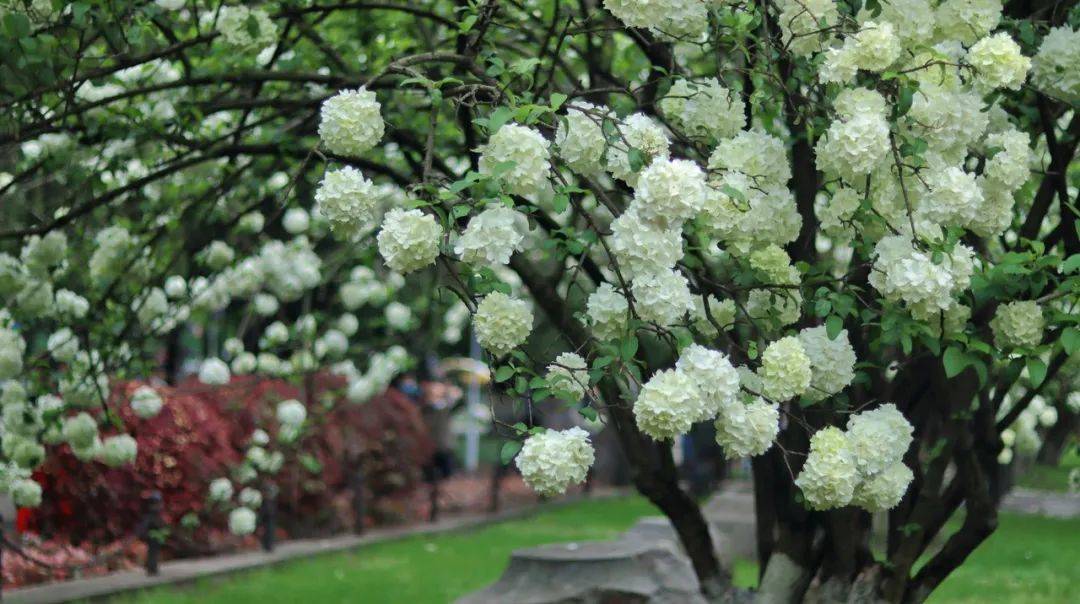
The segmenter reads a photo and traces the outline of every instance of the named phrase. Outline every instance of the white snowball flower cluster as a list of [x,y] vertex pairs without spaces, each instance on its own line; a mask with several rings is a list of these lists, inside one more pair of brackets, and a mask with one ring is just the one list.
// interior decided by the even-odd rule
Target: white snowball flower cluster
[[983,103],[980,95],[971,91],[955,91],[928,86],[919,89],[914,96],[912,105],[904,121],[910,131],[927,142],[930,151],[940,156],[944,163],[954,165],[961,163],[971,145],[982,138],[988,124],[988,115],[982,111]]
[[234,492],[233,486],[231,482],[228,478],[220,477],[211,481],[208,488],[208,498],[211,503],[220,503],[230,500]]
[[660,158],[654,161],[639,174],[635,189],[635,198],[633,204],[640,218],[661,226],[673,226],[692,218],[701,210],[705,202],[706,190],[705,174],[697,164],[691,161],[678,159],[672,160]]
[[861,24],[859,31],[845,40],[845,45],[852,54],[852,62],[860,69],[872,72],[881,72],[889,68],[900,56],[902,50],[899,37],[895,33],[893,24],[886,21],[867,21]]
[[62,423],[61,432],[63,441],[68,443],[74,449],[84,449],[92,445],[98,437],[98,427],[96,422],[92,416],[85,412],[80,412],[79,414],[65,418]]
[[977,86],[986,91],[1002,88],[1017,90],[1023,83],[1031,66],[1031,60],[1022,55],[1019,45],[1004,31],[980,40],[969,49],[966,58],[967,62],[974,69],[974,80]]
[[608,340],[617,339],[624,334],[627,323],[629,306],[625,296],[619,293],[611,284],[604,282],[588,297],[586,310],[592,327],[593,335],[602,340]]
[[628,27],[652,29],[676,38],[695,37],[705,32],[708,27],[707,3],[700,0],[604,0],[604,7]]
[[290,235],[299,235],[307,232],[310,227],[311,222],[311,218],[307,211],[302,208],[295,207],[287,210],[284,214],[282,220],[282,226]]
[[521,213],[502,205],[494,205],[472,218],[455,244],[454,251],[464,262],[503,265],[509,263],[512,254],[521,249],[527,227],[526,219]]
[[[1000,234],[1011,222],[1014,199],[1012,193],[1026,182],[1030,174],[1030,162],[1031,154],[1028,135],[1015,129],[1011,128],[1002,132],[993,133],[986,138],[986,147],[997,151],[986,163],[979,184],[983,198],[983,203],[978,216],[967,225],[978,234],[985,236]],[[1001,209],[995,212],[993,209],[997,200],[1001,202]]]
[[694,344],[683,349],[676,364],[676,370],[688,376],[696,386],[705,405],[704,416],[695,418],[694,421],[704,421],[717,415],[722,408],[733,403],[739,392],[740,384],[739,374],[724,353]]
[[555,142],[561,159],[575,172],[585,175],[595,174],[602,169],[602,162],[607,143],[603,130],[603,120],[610,117],[610,111],[586,102],[577,102],[567,109],[566,117],[559,120],[555,137]]
[[779,405],[769,403],[759,397],[754,397],[746,403],[736,400],[722,407],[714,424],[716,431],[716,441],[724,450],[725,456],[730,459],[756,456],[765,453],[772,445],[779,430]]
[[119,275],[125,270],[132,259],[131,255],[136,248],[138,242],[125,228],[118,226],[110,226],[100,231],[94,238],[96,248],[89,259],[89,272],[91,280],[98,286],[106,285]]
[[261,506],[263,499],[261,492],[251,487],[245,487],[239,492],[237,499],[241,506],[249,509],[256,510]]
[[838,393],[850,384],[854,378],[854,366],[857,359],[848,337],[847,329],[840,330],[835,339],[830,339],[824,326],[802,329],[798,336],[806,354],[810,360],[812,372],[811,384],[805,394],[809,400],[819,401]]
[[781,11],[778,19],[784,43],[792,54],[799,56],[808,56],[821,50],[823,42],[830,36],[827,30],[836,24],[839,17],[837,6],[833,0],[784,0],[777,4]]
[[570,352],[558,354],[553,364],[548,365],[546,378],[549,387],[556,393],[564,393],[573,403],[581,400],[584,396],[589,384],[589,377],[587,363],[580,355]]
[[609,239],[609,248],[614,256],[623,277],[632,280],[641,275],[651,274],[671,269],[682,257],[684,252],[681,231],[675,228],[666,228],[641,219],[638,202],[633,204],[610,224],[612,233]]
[[935,26],[934,11],[929,0],[883,0],[880,4],[881,12],[875,19],[865,7],[859,14],[858,18],[861,23],[874,19],[892,24],[905,49],[911,49],[929,44],[933,38]]
[[912,472],[901,462],[912,441],[913,427],[890,402],[872,410],[861,412],[849,418],[846,432],[834,426],[829,426],[814,434],[806,463],[796,481],[811,508],[821,510],[853,504],[873,512],[891,509],[899,503],[912,479]]
[[28,238],[20,254],[21,259],[25,267],[32,275],[43,278],[48,276],[52,268],[62,265],[66,257],[68,244],[66,235],[60,231],[53,231],[43,236],[34,235]]
[[314,346],[314,351],[317,358],[337,358],[342,356],[348,351],[349,343],[348,337],[343,332],[336,329],[328,329],[325,333],[316,340]]
[[853,223],[854,218],[861,205],[862,197],[858,191],[851,187],[841,187],[824,203],[817,206],[815,210],[821,228],[824,234],[838,240],[847,241],[853,238],[855,234]]
[[40,506],[42,499],[42,488],[39,483],[29,478],[23,478],[12,481],[10,491],[13,502],[16,507],[34,508]]
[[873,512],[886,511],[897,506],[905,493],[913,478],[913,474],[906,464],[898,461],[888,466],[877,474],[867,477],[860,481],[854,492],[851,504]]
[[891,402],[870,410],[861,412],[850,417],[847,424],[847,435],[856,466],[862,476],[871,476],[879,473],[901,460],[912,443],[913,427]]
[[774,401],[781,402],[802,395],[810,386],[813,375],[811,362],[800,339],[794,336],[785,336],[769,344],[762,356],[762,362],[758,374],[762,383],[762,394]]
[[914,317],[921,320],[927,320],[952,307],[955,303],[954,296],[968,287],[973,269],[973,250],[959,244],[938,264],[934,263],[931,255],[915,249],[905,236],[886,236],[877,243],[874,253],[876,257],[869,279],[870,284],[888,299],[904,301]]
[[646,434],[657,440],[670,440],[679,435],[688,432],[694,422],[710,416],[709,406],[703,398],[694,380],[685,373],[675,370],[663,370],[656,373],[644,384],[634,404],[633,411],[637,425]]
[[850,503],[858,483],[858,473],[853,452],[847,437],[842,430],[834,426],[828,426],[814,433],[810,441],[810,450],[805,463],[795,483],[801,490],[807,504],[812,509],[821,510],[845,506]]
[[1036,55],[1032,60],[1031,69],[1032,83],[1041,90],[1070,102],[1080,101],[1080,30],[1075,30],[1066,24],[1051,29],[1043,39]]
[[55,293],[55,303],[57,313],[62,317],[68,319],[79,319],[85,317],[89,310],[89,301],[85,298],[74,292],[65,289],[61,289]]
[[285,426],[299,426],[307,419],[307,409],[301,402],[295,399],[289,399],[278,403],[276,410],[276,417],[279,423]]
[[362,87],[355,90],[343,90],[323,103],[318,131],[322,144],[332,153],[349,156],[360,156],[375,146],[383,138],[385,127],[380,111],[381,107],[374,92]]
[[372,270],[365,266],[357,266],[351,271],[349,280],[340,287],[339,292],[343,306],[348,310],[355,310],[366,304],[383,304],[389,295],[391,290],[390,284],[380,281]]
[[[299,299],[305,292],[319,285],[321,278],[322,261],[312,248],[310,241],[305,237],[298,237],[287,243],[277,240],[268,241],[263,245],[255,259],[258,271],[262,277],[261,284],[280,301],[289,302]],[[196,297],[192,287],[192,298]]]
[[412,321],[412,311],[406,305],[396,301],[392,301],[384,308],[384,314],[388,324],[391,328],[400,331],[405,331],[411,327]]
[[739,132],[733,137],[721,141],[710,156],[708,166],[710,170],[730,170],[746,175],[758,183],[785,185],[792,175],[784,143],[781,139],[758,129],[752,129]]
[[651,118],[641,113],[635,113],[620,121],[617,126],[616,133],[618,139],[608,147],[606,161],[607,169],[612,176],[623,181],[632,186],[636,183],[638,173],[631,161],[631,149],[641,153],[641,167],[645,167],[658,158],[667,158],[669,154],[670,141],[664,128]]
[[230,512],[228,519],[228,526],[231,533],[240,536],[254,534],[257,522],[256,512],[246,507],[238,507]]
[[403,274],[418,270],[434,263],[439,255],[439,243],[442,237],[443,230],[433,216],[425,214],[420,209],[404,210],[396,208],[386,214],[380,231],[377,237],[378,249],[388,267]]
[[[863,91],[853,92],[852,98],[857,98],[859,103],[853,103],[846,115],[834,121],[815,147],[817,167],[827,173],[836,174],[852,185],[862,185],[865,178],[890,152],[889,127],[883,110],[884,104],[877,93]],[[841,92],[836,103],[838,107],[850,100]]]
[[70,329],[65,327],[58,330],[50,335],[47,341],[47,348],[51,356],[57,361],[67,363],[73,361],[80,349],[78,339]]
[[496,357],[504,355],[523,343],[531,332],[533,323],[533,314],[525,301],[515,299],[500,292],[492,292],[483,298],[477,306],[473,322],[478,342]]
[[23,358],[26,348],[26,344],[23,338],[14,330],[4,327],[0,327],[0,380],[12,379],[18,377],[23,367]]
[[198,378],[201,383],[208,385],[224,385],[229,383],[230,379],[230,371],[228,365],[223,361],[217,358],[208,358],[203,361],[198,372]]
[[[249,8],[243,5],[226,5],[219,8],[216,26],[217,30],[226,44],[235,48],[250,51],[258,51],[275,43],[277,36],[277,28],[266,12],[259,8]],[[254,23],[254,32],[251,30]]]
[[594,459],[594,452],[587,432],[579,427],[574,427],[561,431],[550,430],[529,436],[524,443],[516,459],[516,464],[525,482],[538,493],[549,496],[563,493],[570,485],[583,482]]
[[349,238],[373,224],[379,200],[374,184],[357,169],[349,166],[339,169],[326,172],[315,193],[316,208],[329,222],[332,230],[344,238]]
[[155,389],[149,386],[141,386],[136,389],[131,398],[130,404],[134,413],[139,417],[143,419],[147,419],[152,418],[159,414],[163,406],[163,402],[160,396]]
[[679,272],[672,270],[665,270],[646,274],[636,278],[631,287],[636,310],[641,319],[663,326],[671,326],[680,323],[686,315],[694,309],[693,297],[689,290],[687,279]]
[[793,195],[788,186],[756,183],[747,175],[733,171],[725,171],[720,177],[711,182],[702,213],[698,217],[698,221],[705,230],[721,240],[725,246],[732,248],[742,256],[755,247],[771,244],[783,245],[794,241],[798,236],[802,223]]
[[950,166],[943,170],[932,170],[927,176],[927,183],[930,189],[928,194],[919,204],[919,214],[943,226],[967,227],[975,220],[983,205],[983,190],[979,188],[974,175],[964,171],[958,166]]
[[935,13],[937,28],[937,35],[939,40],[956,40],[965,45],[970,45],[991,32],[998,24],[1001,18],[1002,6],[1001,0],[945,0],[938,5]]
[[1032,348],[1039,345],[1042,341],[1045,328],[1045,322],[1041,306],[1034,300],[1008,302],[998,307],[990,324],[994,337],[995,345],[1001,348],[1012,348],[1021,347]]
[[498,178],[505,183],[511,193],[527,197],[541,192],[547,184],[547,175],[550,170],[549,163],[549,142],[536,130],[517,124],[506,124],[499,128],[482,148],[479,163],[480,172],[486,174],[498,174]]
[[715,78],[710,78],[700,82],[694,82],[684,79],[677,79],[659,104],[665,115],[681,124],[687,134],[694,137],[723,139],[734,136],[742,130],[746,121],[744,104],[740,97],[725,87]]
[[[736,312],[736,306],[735,301],[731,299],[719,300],[711,294],[707,296],[694,296],[694,309],[691,313],[694,327],[709,337],[719,335],[720,331],[728,331],[734,327]],[[706,309],[706,299],[709,303]]]
[[130,464],[134,462],[137,456],[138,446],[136,440],[128,434],[121,434],[107,437],[102,442],[102,446],[98,454],[102,463],[111,467],[118,467]]

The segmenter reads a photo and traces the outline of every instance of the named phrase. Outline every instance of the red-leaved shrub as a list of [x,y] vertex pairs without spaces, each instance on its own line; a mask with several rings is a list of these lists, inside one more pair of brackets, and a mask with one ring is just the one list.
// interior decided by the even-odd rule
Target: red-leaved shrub
[[[133,466],[111,469],[98,462],[87,463],[76,460],[67,445],[59,445],[35,476],[44,488],[43,505],[22,521],[24,526],[61,541],[85,545],[112,543],[134,535],[144,510],[146,498],[155,490],[163,494],[163,519],[169,528],[165,551],[172,555],[199,555],[237,542],[224,534],[225,513],[208,507],[206,497],[209,481],[229,474],[242,459],[255,428],[265,429],[274,439],[277,423],[274,418],[277,403],[292,397],[308,406],[308,427],[297,444],[281,446],[286,463],[273,480],[278,487],[278,523],[289,537],[336,531],[353,522],[349,508],[356,469],[362,466],[371,516],[387,517],[380,510],[402,505],[411,489],[419,483],[422,466],[434,447],[415,403],[393,389],[360,406],[347,403],[342,396],[344,381],[333,375],[310,376],[301,388],[280,380],[243,376],[222,387],[209,387],[191,379],[175,388],[156,387],[165,404],[160,415],[145,421],[135,416],[126,401],[141,382],[115,383],[110,408],[122,418],[126,430],[138,440],[139,454]],[[192,512],[201,519],[198,529],[181,528],[180,519]]]

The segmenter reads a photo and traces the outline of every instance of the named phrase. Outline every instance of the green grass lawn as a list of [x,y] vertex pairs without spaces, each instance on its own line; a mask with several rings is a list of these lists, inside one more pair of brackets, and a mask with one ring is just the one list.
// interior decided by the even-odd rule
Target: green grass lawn
[[[505,522],[474,531],[408,539],[366,547],[358,551],[328,555],[244,574],[230,579],[208,580],[178,588],[154,590],[115,601],[144,604],[217,603],[240,604],[288,601],[435,604],[445,603],[496,580],[504,568],[512,549],[553,542],[614,538],[641,516],[654,515],[658,511],[639,497],[621,499],[575,503],[519,520]],[[951,577],[934,596],[931,602],[1052,603],[1075,601],[1066,597],[1068,588],[1080,582],[1080,520],[1066,521],[1004,514],[999,530],[970,558],[969,563]],[[735,565],[735,580],[740,586],[752,586],[756,580],[756,564],[744,562]]]
[[1080,447],[1074,442],[1068,446],[1058,466],[1052,466],[1037,464],[1022,470],[1017,477],[1017,484],[1026,488],[1064,492],[1069,490],[1069,476],[1072,471],[1080,469]]

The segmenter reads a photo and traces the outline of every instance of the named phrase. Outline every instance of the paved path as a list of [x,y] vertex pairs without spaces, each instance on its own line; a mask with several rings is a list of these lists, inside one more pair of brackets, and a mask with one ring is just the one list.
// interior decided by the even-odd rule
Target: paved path
[[523,517],[544,509],[548,509],[587,499],[602,499],[626,495],[630,491],[619,489],[598,489],[588,496],[573,496],[553,503],[525,505],[494,514],[472,514],[453,517],[430,524],[370,529],[360,536],[350,535],[320,539],[294,540],[282,542],[270,553],[255,551],[201,558],[170,561],[161,564],[160,573],[156,576],[149,576],[143,570],[123,571],[97,577],[60,582],[4,591],[3,602],[18,604],[49,604],[79,600],[98,600],[124,593],[164,585],[188,583],[199,579],[279,564],[291,560],[322,554],[345,551],[367,545],[415,536],[442,533],[479,527],[502,521]]
[[1002,504],[1002,510],[1030,514],[1037,514],[1057,518],[1068,519],[1080,517],[1080,494],[1034,490],[1017,487],[1004,497]]

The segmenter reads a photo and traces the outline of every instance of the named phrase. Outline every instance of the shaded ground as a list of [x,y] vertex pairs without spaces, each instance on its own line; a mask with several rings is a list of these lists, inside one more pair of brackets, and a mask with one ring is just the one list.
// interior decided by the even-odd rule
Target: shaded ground
[[[200,583],[183,588],[157,590],[116,602],[145,604],[216,603],[240,604],[285,601],[441,604],[492,582],[501,574],[512,549],[545,543],[613,538],[642,516],[655,515],[658,511],[639,497],[614,500],[582,502],[517,521],[506,522],[468,533],[416,538],[369,547],[356,552],[326,556],[248,574],[230,580]],[[1068,589],[1080,583],[1080,519],[1066,520],[1003,514],[999,530],[972,556],[968,564],[950,578],[930,601],[938,604],[952,602],[1057,604],[1072,601]],[[756,579],[756,565],[744,561],[736,566],[736,583],[751,586]]]

